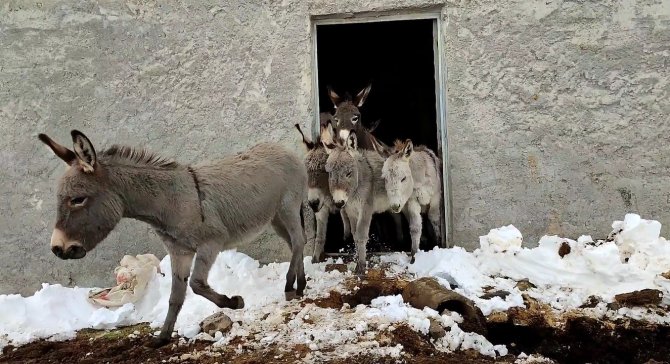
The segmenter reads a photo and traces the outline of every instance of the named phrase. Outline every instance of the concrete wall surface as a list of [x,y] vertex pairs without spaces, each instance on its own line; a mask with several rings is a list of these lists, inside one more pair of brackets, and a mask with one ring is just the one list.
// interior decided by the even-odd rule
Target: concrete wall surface
[[[135,221],[123,221],[111,235],[82,261],[60,261],[48,248],[55,212],[55,187],[65,166],[35,138],[41,131],[69,146],[69,129],[81,129],[99,149],[114,143],[144,146],[185,163],[237,152],[261,140],[279,141],[303,153],[294,122],[310,129],[313,117],[311,16],[368,12],[398,15],[437,10],[442,24],[448,112],[447,127],[452,213],[452,242],[471,248],[488,229],[513,223],[532,245],[542,234],[607,236],[612,221],[631,211],[665,223],[663,234],[669,237],[670,109],[670,2],[659,0],[637,1],[464,1],[384,0],[346,1],[288,0],[279,1],[149,0],[7,0],[0,2],[0,148],[2,167],[0,178],[0,263],[3,268],[0,293],[32,294],[44,282],[83,286],[105,286],[113,283],[113,269],[124,255],[152,252],[162,257],[165,253],[151,227]],[[288,260],[288,248],[271,233],[240,249],[264,262]]]

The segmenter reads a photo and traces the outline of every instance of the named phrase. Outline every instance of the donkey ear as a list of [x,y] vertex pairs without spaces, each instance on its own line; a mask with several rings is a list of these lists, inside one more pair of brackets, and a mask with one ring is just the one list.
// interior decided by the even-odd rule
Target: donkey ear
[[411,140],[409,139],[408,138],[405,142],[405,145],[401,152],[402,154],[405,158],[409,158],[411,155],[413,151],[413,144]]
[[75,162],[77,158],[74,152],[63,146],[57,143],[45,134],[39,134],[38,137],[43,143],[50,147],[54,154],[64,161],[66,164],[71,165]]
[[330,120],[326,122],[326,125],[321,127],[320,135],[321,143],[325,146],[327,146],[327,144],[333,144],[334,140],[333,138],[334,132],[331,121]]
[[371,133],[379,126],[381,119],[377,119],[376,121],[372,123],[368,129],[369,132]]
[[350,130],[349,135],[346,141],[346,148],[349,150],[357,150],[358,146],[358,143],[356,135],[354,129]]
[[379,142],[379,140],[373,136],[371,136],[370,139],[372,142],[373,149],[381,156],[384,158],[389,158],[390,154],[387,148]]
[[88,138],[81,132],[77,130],[72,130],[71,135],[73,140],[74,148],[74,152],[76,155],[80,164],[82,165],[84,172],[90,173],[93,172],[96,167],[97,158],[96,153],[92,144]]
[[357,94],[355,98],[354,103],[357,107],[362,107],[371,90],[371,84],[370,84],[362,90]]
[[302,140],[306,147],[311,150],[312,149],[314,149],[315,143],[312,142],[307,139],[300,127],[298,123],[296,123],[295,126],[300,133],[302,137]]
[[331,86],[327,86],[328,93],[329,97],[333,103],[333,104],[336,109],[342,100],[342,98],[333,90]]

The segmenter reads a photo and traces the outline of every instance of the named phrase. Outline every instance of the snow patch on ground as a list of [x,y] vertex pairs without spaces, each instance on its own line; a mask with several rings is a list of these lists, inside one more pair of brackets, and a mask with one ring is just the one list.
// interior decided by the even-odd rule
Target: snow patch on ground
[[[522,293],[516,286],[518,280],[527,279],[536,286],[524,292],[559,311],[575,310],[593,295],[601,297],[604,302],[587,311],[599,317],[629,317],[667,323],[670,319],[639,308],[622,308],[616,311],[607,310],[606,304],[617,294],[648,288],[660,289],[664,294],[664,303],[669,304],[670,280],[659,276],[670,269],[670,244],[660,235],[661,223],[642,219],[637,215],[628,213],[623,221],[615,221],[609,240],[595,242],[587,235],[574,240],[552,236],[543,237],[536,248],[523,248],[521,232],[512,225],[494,229],[480,239],[480,248],[471,253],[458,247],[419,252],[413,265],[406,254],[398,253],[382,256],[380,261],[391,264],[389,273],[409,273],[417,277],[434,276],[442,284],[472,299],[485,315],[523,305]],[[274,344],[290,345],[305,344],[311,349],[310,358],[354,355],[358,353],[370,353],[388,356],[400,356],[402,346],[385,346],[377,340],[379,334],[403,323],[420,333],[427,333],[432,317],[448,330],[447,335],[434,342],[437,350],[450,351],[471,348],[490,356],[507,355],[507,347],[494,345],[478,334],[463,332],[458,325],[462,320],[458,313],[442,314],[427,308],[421,310],[408,306],[399,295],[375,298],[369,306],[345,307],[336,310],[284,301],[283,286],[288,263],[275,263],[261,266],[258,261],[233,250],[220,253],[212,269],[208,283],[217,291],[229,296],[240,295],[246,300],[244,310],[224,310],[235,323],[229,333],[210,336],[199,332],[199,322],[220,309],[205,298],[196,295],[188,288],[185,304],[177,320],[176,329],[179,335],[211,340],[217,345],[229,345],[237,337],[245,338],[255,349]],[[10,344],[21,345],[41,338],[64,339],[74,336],[76,331],[85,328],[107,329],[143,322],[157,328],[161,326],[167,312],[171,272],[167,256],[159,266],[164,275],[155,275],[148,285],[144,296],[135,304],[128,304],[115,309],[99,308],[86,301],[89,289],[46,284],[32,296],[0,295],[0,347]],[[306,292],[307,298],[319,298],[333,290],[344,291],[343,282],[351,273],[325,272],[325,263],[313,264],[305,257],[305,270],[310,278]],[[503,290],[511,293],[504,298],[480,299],[487,289]],[[564,243],[570,246],[570,252],[562,257],[557,252]]]

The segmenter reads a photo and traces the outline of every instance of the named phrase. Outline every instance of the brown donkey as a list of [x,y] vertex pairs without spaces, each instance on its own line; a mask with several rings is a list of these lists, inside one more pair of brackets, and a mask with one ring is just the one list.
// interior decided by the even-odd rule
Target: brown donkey
[[[298,156],[277,144],[261,143],[244,152],[221,159],[188,166],[164,159],[145,151],[122,146],[114,146],[97,154],[88,138],[78,130],[72,130],[73,151],[55,142],[43,133],[38,138],[50,147],[69,167],[59,181],[57,218],[51,241],[51,250],[61,259],[81,259],[107,236],[123,217],[132,218],[151,224],[163,241],[170,258],[172,273],[172,284],[168,312],[159,337],[150,345],[156,348],[169,342],[179,312],[183,304],[188,281],[194,293],[205,297],[220,307],[239,309],[244,308],[244,300],[239,296],[230,297],[215,292],[207,283],[208,273],[219,252],[254,238],[269,225],[287,242],[292,251],[292,257],[286,278],[285,294],[287,299],[302,295],[306,285],[303,262],[303,252],[305,237],[301,224],[300,210],[307,193],[307,174],[303,163]],[[195,255],[193,273],[189,280],[190,270]],[[297,277],[297,290],[293,288]]]
[[[373,142],[376,138],[370,133],[379,125],[379,120],[375,121],[370,128],[366,128],[362,123],[361,113],[359,108],[362,107],[371,90],[371,84],[357,93],[353,100],[348,93],[342,97],[337,94],[332,88],[328,87],[328,94],[336,111],[332,116],[332,121],[335,133],[336,142],[343,143],[348,139],[348,135],[352,130],[355,131],[359,144],[359,148],[366,150],[370,150],[374,149]],[[383,145],[379,140],[375,140]]]

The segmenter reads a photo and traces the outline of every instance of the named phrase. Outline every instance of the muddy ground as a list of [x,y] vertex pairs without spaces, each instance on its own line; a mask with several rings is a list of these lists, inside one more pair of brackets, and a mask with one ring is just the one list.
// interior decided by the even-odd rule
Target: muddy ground
[[[443,353],[435,349],[429,336],[420,334],[405,326],[399,326],[393,331],[380,333],[378,341],[381,345],[390,347],[400,344],[404,347],[400,358],[364,356],[342,359],[316,360],[307,346],[284,347],[271,345],[259,350],[236,351],[239,345],[246,346],[244,339],[237,338],[226,347],[214,347],[207,341],[188,342],[176,337],[171,344],[159,349],[152,349],[145,346],[151,339],[153,330],[146,325],[138,325],[110,331],[82,330],[75,339],[61,342],[39,341],[18,348],[6,347],[0,357],[0,363],[206,363],[281,363],[316,362],[349,364],[354,363],[514,363],[520,353],[541,355],[547,359],[544,363],[670,363],[670,327],[630,319],[614,321],[600,320],[588,317],[578,311],[556,316],[550,308],[526,296],[526,308],[513,308],[503,313],[496,313],[487,317],[486,337],[494,344],[506,344],[510,354],[496,360],[473,351],[460,351],[453,353]],[[400,293],[408,281],[402,278],[387,278],[379,272],[368,275],[364,285],[357,283],[360,289],[350,295],[333,292],[321,299],[304,301],[323,307],[341,308],[344,303],[351,305],[368,304],[377,296]],[[666,308],[648,307],[658,311]]]

